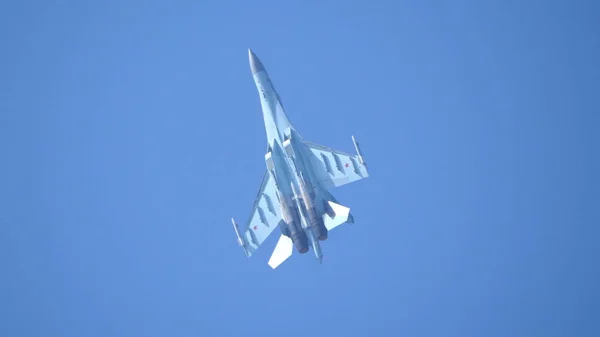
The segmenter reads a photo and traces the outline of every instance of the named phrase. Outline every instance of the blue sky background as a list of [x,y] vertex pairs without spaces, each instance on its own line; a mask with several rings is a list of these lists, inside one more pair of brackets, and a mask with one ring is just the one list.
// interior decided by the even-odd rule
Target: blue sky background
[[[598,238],[600,233],[599,150],[600,27],[597,20],[600,6],[593,1],[511,1],[12,1],[0,5],[0,148],[2,156],[0,195],[0,337],[160,336],[600,336],[600,276]],[[352,208],[357,223],[334,232],[324,246],[324,265],[319,265],[311,255],[295,256],[274,272],[267,264],[275,236],[248,261],[237,245],[229,218],[247,219],[263,173],[266,142],[258,95],[249,70],[247,48],[251,47],[265,64],[292,120],[305,139],[350,152],[352,133],[360,140],[372,177],[333,191],[339,200]]]

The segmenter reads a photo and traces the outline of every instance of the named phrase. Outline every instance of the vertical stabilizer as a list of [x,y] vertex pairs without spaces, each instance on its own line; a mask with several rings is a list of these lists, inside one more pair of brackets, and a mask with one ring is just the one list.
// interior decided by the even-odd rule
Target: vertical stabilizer
[[329,210],[323,216],[324,224],[328,231],[329,231],[342,224],[346,222],[353,223],[353,218],[350,212],[350,208],[344,206],[336,203],[332,201],[328,201],[328,206]]

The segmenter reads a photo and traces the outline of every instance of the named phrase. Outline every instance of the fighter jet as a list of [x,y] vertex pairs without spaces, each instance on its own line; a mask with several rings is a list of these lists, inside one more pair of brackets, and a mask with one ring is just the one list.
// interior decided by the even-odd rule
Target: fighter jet
[[267,137],[267,151],[265,155],[266,170],[257,195],[251,214],[244,231],[240,231],[236,221],[232,220],[238,243],[249,258],[275,229],[279,228],[281,235],[268,263],[271,268],[275,269],[293,254],[294,247],[301,254],[307,253],[311,247],[318,261],[322,263],[323,256],[320,242],[327,239],[329,231],[342,224],[355,222],[349,208],[340,204],[329,191],[334,188],[369,177],[368,170],[358,142],[352,137],[356,154],[350,154],[306,141],[298,133],[286,115],[282,102],[264,66],[255,54],[249,49],[249,62],[254,81],[258,90]]

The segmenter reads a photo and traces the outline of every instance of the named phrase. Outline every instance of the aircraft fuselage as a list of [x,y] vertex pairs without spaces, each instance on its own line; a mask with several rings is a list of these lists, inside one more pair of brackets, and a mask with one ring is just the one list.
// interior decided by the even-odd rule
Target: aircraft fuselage
[[268,147],[265,159],[267,170],[275,182],[280,206],[283,217],[283,223],[279,226],[282,234],[291,238],[297,250],[301,253],[306,253],[310,245],[318,260],[322,260],[322,255],[319,241],[327,239],[327,230],[324,225],[322,215],[325,211],[326,200],[329,195],[326,188],[321,185],[312,169],[310,151],[287,117],[280,98],[273,85],[263,65],[253,52],[249,50],[249,58],[254,80],[259,94],[267,138]]

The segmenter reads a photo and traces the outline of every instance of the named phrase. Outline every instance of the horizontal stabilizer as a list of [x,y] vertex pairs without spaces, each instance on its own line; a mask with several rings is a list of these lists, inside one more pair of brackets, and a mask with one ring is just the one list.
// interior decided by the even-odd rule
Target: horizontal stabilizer
[[328,201],[329,209],[323,216],[324,224],[328,231],[329,231],[338,226],[346,222],[353,222],[353,218],[350,212],[350,208],[344,206],[336,203],[332,201]]
[[293,242],[288,236],[281,235],[281,236],[274,250],[268,263],[271,268],[275,269],[282,263],[292,255],[293,249]]

